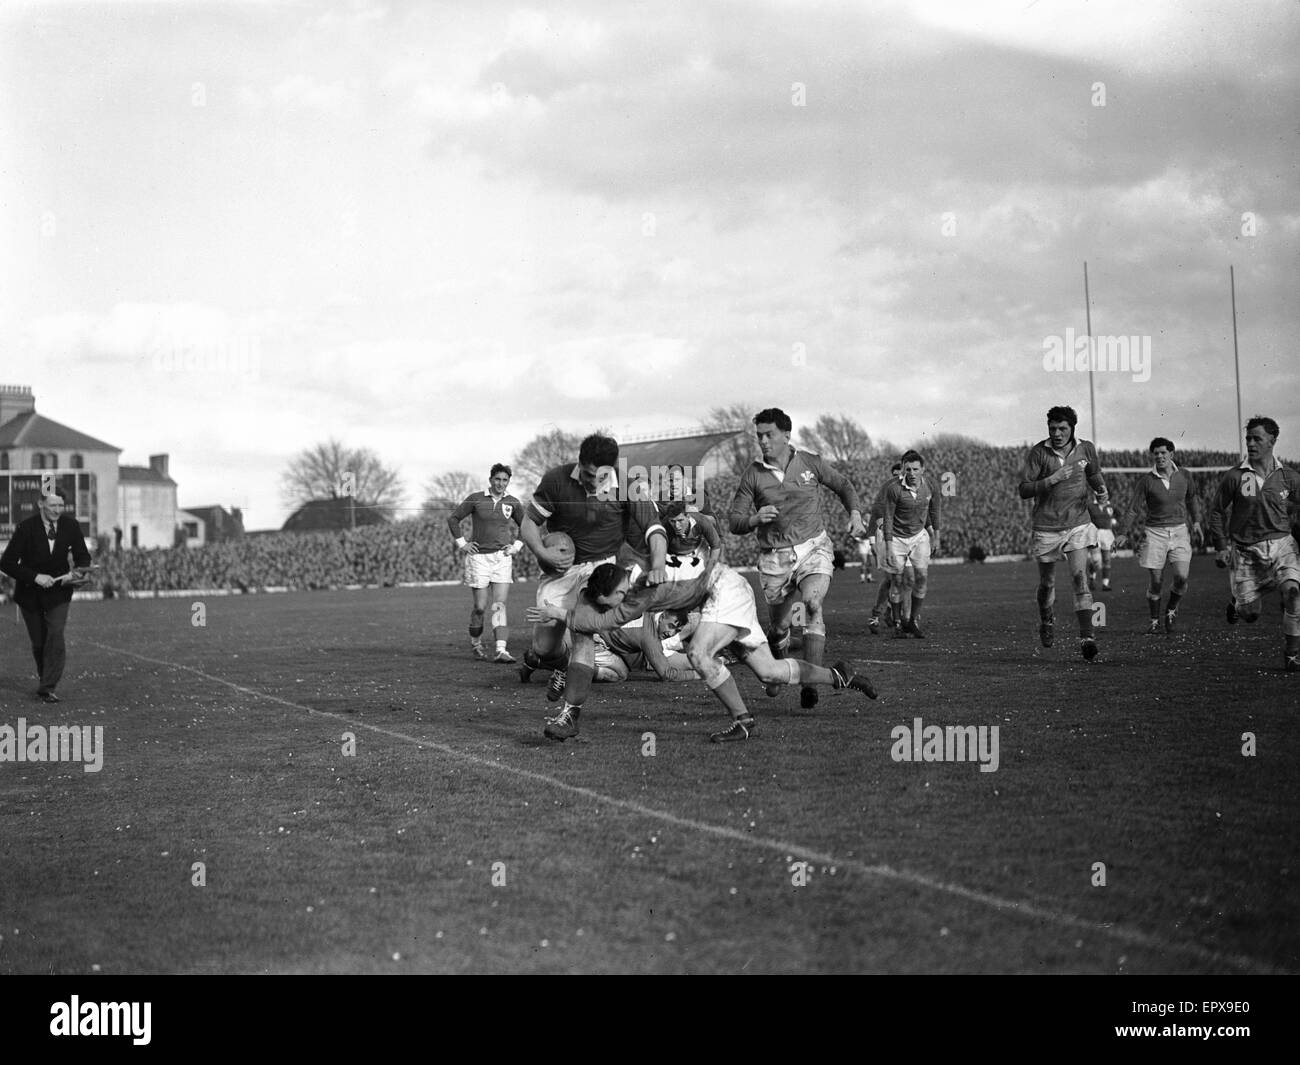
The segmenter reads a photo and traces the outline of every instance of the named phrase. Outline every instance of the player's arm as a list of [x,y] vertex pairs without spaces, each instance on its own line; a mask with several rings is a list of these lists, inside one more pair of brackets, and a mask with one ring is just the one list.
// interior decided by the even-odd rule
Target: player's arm
[[1202,522],[1202,510],[1200,501],[1195,490],[1193,480],[1190,474],[1185,474],[1187,485],[1184,502],[1190,528],[1194,534],[1203,535]]
[[649,571],[646,577],[649,584],[653,585],[667,581],[666,561],[667,555],[667,533],[654,502],[650,500],[637,500],[629,503],[633,527],[641,533],[637,539],[645,544],[649,553]]
[[17,581],[24,584],[35,584],[39,571],[22,563],[25,556],[25,545],[21,542],[26,538],[23,532],[16,530],[5,550],[0,557],[0,570]]
[[715,564],[721,560],[722,552],[722,540],[721,535],[712,516],[699,513],[695,515],[695,519],[701,530],[702,535],[708,548],[707,561]]
[[1099,503],[1103,507],[1107,504],[1109,497],[1107,487],[1101,469],[1100,461],[1094,445],[1089,442],[1085,451],[1086,461],[1085,472],[1088,484],[1098,495]]
[[883,502],[883,539],[887,548],[893,537],[895,510],[895,496],[896,484],[891,484],[886,487]]
[[751,531],[758,523],[756,519],[756,504],[754,498],[754,481],[750,466],[741,476],[729,511],[729,527],[731,532],[738,535],[743,535]]
[[641,627],[641,649],[647,664],[660,680],[673,682],[697,679],[699,675],[691,668],[676,668],[672,665],[664,652],[661,639],[659,639],[654,617],[647,614]]
[[1236,494],[1239,470],[1231,469],[1224,473],[1214,494],[1211,505],[1208,524],[1212,541],[1217,553],[1216,563],[1222,567],[1227,564],[1228,541],[1227,536],[1228,514]]
[[478,544],[474,541],[467,540],[463,535],[461,524],[464,519],[472,513],[473,506],[471,497],[467,497],[447,518],[448,527],[457,549],[470,553],[476,553]]
[[1046,494],[1055,485],[1072,475],[1075,467],[1072,463],[1065,464],[1058,470],[1048,473],[1043,469],[1044,461],[1035,449],[1026,460],[1018,490],[1021,499],[1033,499]]
[[546,525],[554,513],[556,505],[553,498],[552,474],[564,469],[560,467],[544,475],[536,489],[520,525],[520,538],[539,560],[547,566],[557,567],[567,560],[565,552],[547,549],[542,542],[541,526]]
[[864,525],[861,512],[861,506],[856,490],[848,478],[818,456],[814,464],[816,473],[821,483],[836,494],[849,515],[848,531],[850,535],[856,536],[864,532]]
[[940,545],[940,528],[941,506],[939,493],[935,491],[932,482],[931,487],[928,514],[926,524],[929,530],[931,541],[931,552],[937,555]]
[[504,551],[509,555],[516,555],[522,550],[524,543],[520,534],[523,508],[518,499],[512,496],[506,496],[511,502],[511,515],[508,521],[514,526],[515,534],[513,542]]

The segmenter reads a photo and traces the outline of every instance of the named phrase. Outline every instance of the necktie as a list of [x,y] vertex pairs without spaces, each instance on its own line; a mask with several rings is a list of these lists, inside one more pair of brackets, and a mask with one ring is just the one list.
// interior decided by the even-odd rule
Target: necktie
[[56,530],[54,522],[52,520],[48,525],[47,535],[49,539],[54,539],[56,535]]

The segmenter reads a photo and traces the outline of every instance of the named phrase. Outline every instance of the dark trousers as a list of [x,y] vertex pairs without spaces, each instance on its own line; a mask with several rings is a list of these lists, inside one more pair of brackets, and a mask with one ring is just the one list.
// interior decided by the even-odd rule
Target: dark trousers
[[22,615],[28,631],[39,678],[41,692],[53,691],[61,678],[66,663],[66,651],[64,634],[70,603],[66,602],[51,606],[32,609],[22,608]]

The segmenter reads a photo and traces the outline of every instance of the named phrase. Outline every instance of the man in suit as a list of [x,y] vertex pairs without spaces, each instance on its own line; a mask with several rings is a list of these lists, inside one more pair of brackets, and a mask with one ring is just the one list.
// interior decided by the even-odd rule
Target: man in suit
[[[61,494],[52,490],[42,495],[38,514],[18,524],[11,540],[0,559],[0,569],[16,581],[14,599],[20,608],[28,630],[39,677],[38,697],[51,704],[60,700],[54,692],[64,670],[66,656],[64,631],[74,587],[86,581],[84,569],[90,567],[91,559],[76,519],[63,513],[65,502]],[[67,561],[70,553],[78,570],[71,570]]]

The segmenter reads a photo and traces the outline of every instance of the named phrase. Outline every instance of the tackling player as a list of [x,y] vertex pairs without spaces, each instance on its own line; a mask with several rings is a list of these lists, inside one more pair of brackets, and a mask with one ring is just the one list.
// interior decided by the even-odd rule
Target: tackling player
[[1039,581],[1037,600],[1040,616],[1040,640],[1044,648],[1054,645],[1055,564],[1064,557],[1069,564],[1074,594],[1074,608],[1079,627],[1082,654],[1086,661],[1094,660],[1098,651],[1092,624],[1092,597],[1088,587],[1087,566],[1088,550],[1095,541],[1095,528],[1088,518],[1087,505],[1089,487],[1104,501],[1109,500],[1094,444],[1075,438],[1076,413],[1068,406],[1055,406],[1047,412],[1048,437],[1029,449],[1018,488],[1020,499],[1034,499],[1031,554],[1038,563]]
[[[448,517],[448,526],[456,546],[464,555],[464,584],[472,590],[473,603],[469,625],[472,652],[477,659],[486,660],[490,657],[482,643],[485,611],[491,601],[491,619],[495,641],[494,662],[513,663],[516,659],[507,651],[508,625],[505,605],[512,580],[512,558],[523,546],[517,535],[524,510],[518,499],[505,492],[513,473],[509,466],[497,462],[490,470],[489,491],[472,492]],[[468,541],[462,534],[462,520],[472,516],[471,537]]]
[[1141,517],[1145,514],[1145,539],[1139,553],[1139,564],[1149,572],[1148,602],[1150,615],[1149,635],[1160,632],[1161,602],[1164,568],[1169,564],[1173,569],[1172,587],[1164,612],[1164,628],[1167,633],[1174,631],[1178,604],[1187,590],[1192,550],[1192,535],[1201,535],[1200,508],[1190,476],[1174,463],[1175,446],[1169,439],[1154,438],[1149,447],[1154,467],[1138,480],[1127,516],[1131,535]]
[[[521,524],[520,537],[544,567],[554,570],[568,561],[564,552],[544,546],[541,528],[570,535],[574,546],[572,565],[563,572],[543,574],[538,584],[536,604],[539,609],[552,604],[570,611],[591,574],[603,563],[612,563],[624,542],[650,555],[647,583],[654,586],[667,580],[665,568],[667,537],[654,502],[647,498],[628,499],[617,483],[618,444],[613,438],[594,433],[582,441],[577,462],[554,467],[540,480]],[[527,682],[536,668],[553,669],[547,695],[550,701],[565,700],[557,718],[548,719],[547,730],[554,721],[573,722],[576,734],[576,715],[595,675],[589,654],[572,670],[566,671],[569,640],[563,624],[544,616],[534,628],[532,643],[520,668],[520,681]]]
[[[865,531],[855,489],[847,479],[817,455],[790,447],[791,418],[779,408],[768,408],[753,417],[761,456],[743,472],[730,509],[729,528],[737,536],[755,530],[760,550],[758,566],[761,586],[772,616],[768,640],[774,657],[783,658],[789,645],[791,611],[801,596],[807,610],[803,657],[817,667],[822,663],[826,632],[822,606],[833,571],[833,548],[821,515],[820,485],[834,491],[850,514],[849,534],[862,535]],[[800,703],[804,709],[817,705],[817,690],[810,684],[801,688]],[[768,695],[775,695],[780,686],[769,684]]]
[[925,638],[920,625],[920,615],[927,591],[928,567],[932,552],[939,549],[940,498],[924,475],[924,460],[916,450],[910,450],[902,456],[902,480],[889,483],[884,490],[884,510],[883,533],[886,555],[889,559],[891,569],[901,575],[909,562],[914,570],[909,616],[896,629],[895,638],[905,638],[909,633],[919,639]]
[[1300,497],[1300,473],[1282,466],[1272,454],[1280,430],[1274,419],[1257,415],[1246,422],[1246,457],[1240,465],[1225,472],[1214,495],[1208,523],[1217,550],[1216,564],[1230,567],[1236,610],[1242,620],[1253,624],[1260,616],[1262,594],[1275,587],[1280,590],[1283,605],[1284,667],[1287,672],[1300,671],[1300,554],[1291,532],[1291,511]]

